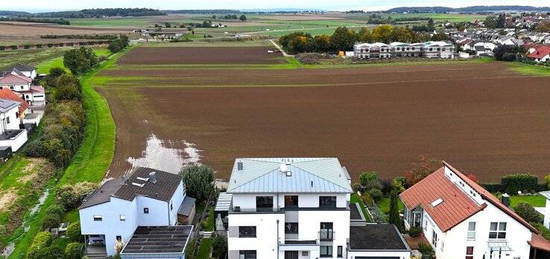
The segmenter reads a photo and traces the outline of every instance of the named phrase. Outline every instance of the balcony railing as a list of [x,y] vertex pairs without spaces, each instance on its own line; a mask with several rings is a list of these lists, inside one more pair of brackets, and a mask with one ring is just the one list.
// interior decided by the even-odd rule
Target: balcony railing
[[302,207],[280,208],[241,208],[238,206],[234,206],[230,208],[229,212],[232,213],[283,213],[286,211],[316,211],[314,210],[323,211],[334,211],[349,210],[349,205],[345,207],[332,207],[334,206],[328,207]]
[[321,229],[319,232],[319,239],[322,241],[330,241],[334,240],[334,233],[335,233],[333,229]]

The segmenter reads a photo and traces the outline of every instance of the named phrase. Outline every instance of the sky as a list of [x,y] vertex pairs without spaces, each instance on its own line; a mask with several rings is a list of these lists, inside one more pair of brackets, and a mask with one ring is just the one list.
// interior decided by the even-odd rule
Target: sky
[[15,1],[11,0],[0,0],[0,9],[5,10],[30,11],[33,12],[48,11],[71,10],[77,10],[89,8],[143,7],[159,9],[169,9],[173,10],[180,9],[260,9],[283,8],[295,8],[329,10],[341,10],[360,9],[369,11],[378,10],[385,10],[393,7],[412,6],[437,6],[462,7],[476,5],[520,5],[543,6],[550,6],[550,0],[447,0],[345,0],[280,0],[276,1],[268,0],[19,0]]

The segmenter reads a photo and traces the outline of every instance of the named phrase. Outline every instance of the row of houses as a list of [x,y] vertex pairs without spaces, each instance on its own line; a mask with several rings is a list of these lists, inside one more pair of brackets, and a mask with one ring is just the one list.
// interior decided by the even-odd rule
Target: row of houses
[[[217,231],[227,236],[229,259],[280,259],[333,258],[364,259],[368,258],[403,259],[410,258],[413,252],[408,242],[394,225],[368,223],[362,209],[351,200],[352,191],[350,174],[337,158],[239,158],[235,160],[226,192],[220,193],[215,210]],[[406,229],[421,228],[423,241],[434,249],[437,258],[472,258],[529,259],[550,251],[550,244],[537,229],[524,220],[503,202],[448,163],[442,162],[441,167],[421,181],[400,194],[400,198],[404,205],[403,221]],[[87,250],[99,249],[108,256],[120,253],[121,258],[184,258],[187,245],[194,229],[189,220],[194,209],[194,199],[185,194],[186,187],[179,176],[148,168],[138,168],[130,176],[108,181],[86,199],[80,209],[81,232],[86,238]],[[550,225],[549,214],[544,226]]]
[[44,87],[32,83],[36,77],[36,70],[30,66],[19,64],[15,66],[0,72],[0,158],[5,159],[10,157],[12,153],[18,151],[28,138],[28,132],[38,125],[43,116],[46,101]]
[[354,45],[353,56],[360,59],[386,59],[400,57],[413,57],[436,58],[451,59],[455,57],[455,48],[454,44],[442,41],[428,41],[430,42],[416,43],[393,42],[388,44],[378,42],[376,43],[358,43]]

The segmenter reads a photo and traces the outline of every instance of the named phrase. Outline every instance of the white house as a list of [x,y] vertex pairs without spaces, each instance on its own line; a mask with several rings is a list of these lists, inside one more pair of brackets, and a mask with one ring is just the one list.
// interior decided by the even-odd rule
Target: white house
[[495,50],[497,46],[495,44],[488,42],[477,42],[479,43],[475,43],[473,48],[476,52],[476,56],[494,56],[494,52],[493,54],[494,48]]
[[453,44],[441,41],[428,41],[430,42],[416,43],[412,43],[393,42],[389,44],[381,43],[358,43],[354,45],[354,56],[361,59],[380,59],[398,57],[414,57],[437,58],[442,58],[446,59],[450,58],[454,58],[455,48]]
[[378,42],[376,43],[359,43],[354,45],[354,56],[358,58],[365,59],[380,59],[391,58],[391,46],[387,44]]
[[[27,131],[24,129],[20,129],[20,121],[18,117],[19,109],[20,104],[18,102],[6,99],[0,99],[0,147],[10,147],[11,151],[7,153],[16,152],[27,140]],[[4,154],[2,154],[3,158],[6,158]],[[5,148],[1,149],[5,151]]]
[[43,87],[36,85],[32,85],[33,79],[24,75],[24,74],[17,72],[11,72],[9,73],[5,73],[0,79],[0,88],[8,89],[14,91],[30,104],[44,105],[45,101],[45,92]]
[[421,181],[399,195],[405,206],[404,220],[406,228],[417,227],[422,229],[424,235],[436,253],[436,258],[490,258],[513,259],[528,259],[532,250],[550,251],[550,245],[533,227],[481,186],[444,161],[443,166]]
[[[336,158],[239,158],[235,161],[224,202],[227,203],[227,198],[231,199],[227,218],[228,226],[228,259],[274,259],[278,258],[293,259],[320,258],[360,258],[365,254],[388,251],[384,247],[377,249],[370,246],[368,232],[366,224],[359,226],[351,226],[350,201],[351,188],[349,174]],[[350,245],[350,234],[352,230],[361,240]],[[351,256],[352,247],[358,257]],[[409,257],[397,257],[403,259]]]
[[195,207],[183,201],[190,198],[186,194],[184,185],[179,175],[148,168],[136,168],[129,177],[123,177],[107,181],[93,193],[87,197],[79,209],[81,232],[85,237],[88,252],[104,253],[110,256],[115,254],[123,248],[134,253],[134,246],[127,247],[132,237],[141,226],[140,235],[148,231],[146,227],[156,227],[155,231],[173,231],[170,227],[178,224],[178,212],[182,204]]
[[36,78],[37,74],[35,67],[23,64],[18,64],[8,69],[1,72],[0,73],[3,77],[4,74],[14,73],[28,77],[34,80]]

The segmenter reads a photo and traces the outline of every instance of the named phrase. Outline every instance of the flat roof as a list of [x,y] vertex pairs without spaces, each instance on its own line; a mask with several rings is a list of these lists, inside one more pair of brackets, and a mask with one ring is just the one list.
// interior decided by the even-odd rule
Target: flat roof
[[396,251],[394,250],[406,251],[411,250],[396,227],[392,224],[367,224],[364,226],[350,226],[350,250],[389,250]]
[[216,203],[215,211],[229,211],[232,201],[232,194],[231,194],[224,192],[220,192]]
[[157,226],[151,227],[141,226],[137,228],[132,237],[120,254],[146,254],[169,253],[179,253],[183,254],[189,238],[191,235],[193,229],[193,225],[179,225],[175,226]]

